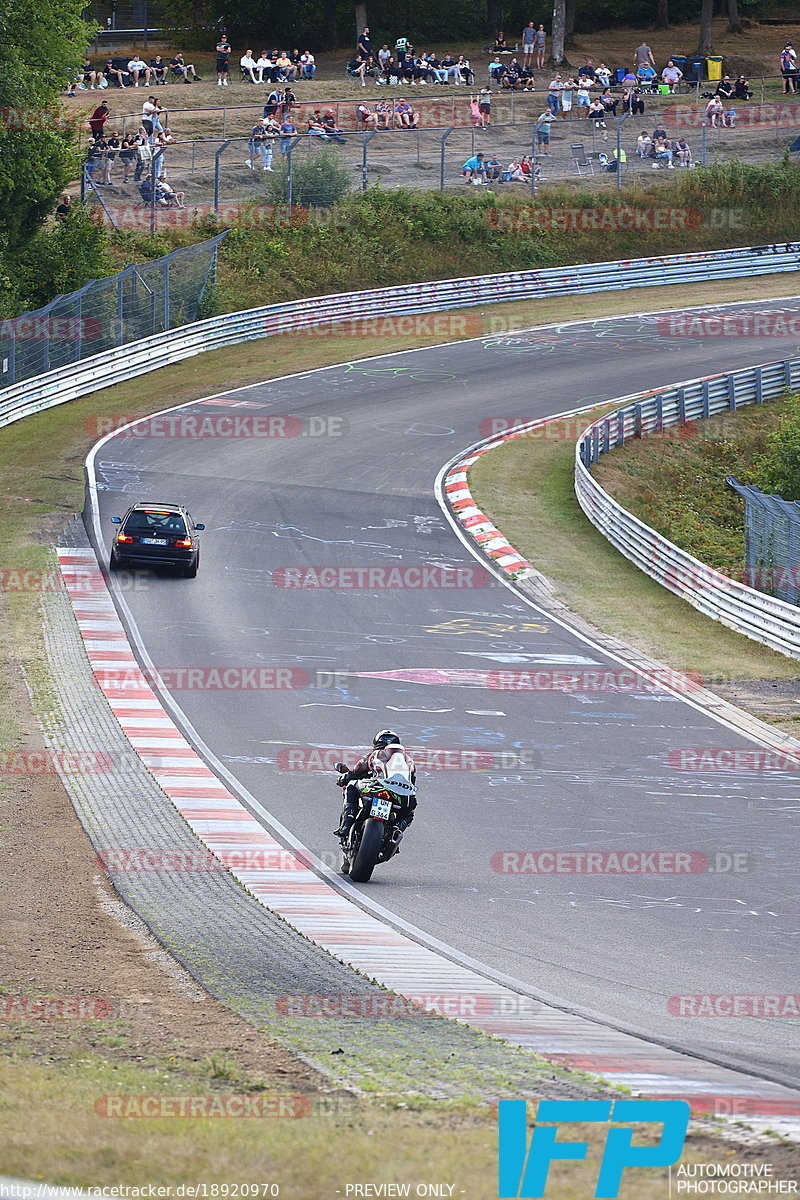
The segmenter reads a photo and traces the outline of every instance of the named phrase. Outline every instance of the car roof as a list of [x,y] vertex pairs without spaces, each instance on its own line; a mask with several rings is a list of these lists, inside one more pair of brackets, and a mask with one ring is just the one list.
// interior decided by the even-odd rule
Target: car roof
[[185,506],[171,503],[163,503],[154,501],[152,502],[138,502],[131,507],[130,512],[155,510],[179,513],[183,513],[187,511]]

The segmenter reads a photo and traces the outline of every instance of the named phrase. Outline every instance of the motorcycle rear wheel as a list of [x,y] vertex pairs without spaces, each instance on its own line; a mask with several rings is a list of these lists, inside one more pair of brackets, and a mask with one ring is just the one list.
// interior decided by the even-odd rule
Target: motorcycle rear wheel
[[350,878],[355,882],[359,883],[369,881],[379,856],[384,836],[384,823],[369,817],[365,822],[357,852],[350,867]]

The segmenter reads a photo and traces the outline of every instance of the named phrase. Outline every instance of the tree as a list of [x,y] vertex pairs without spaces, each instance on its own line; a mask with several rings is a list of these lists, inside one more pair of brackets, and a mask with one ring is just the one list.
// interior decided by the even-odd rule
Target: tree
[[727,6],[728,24],[727,31],[731,33],[740,33],[744,31],[738,9],[738,4],[737,0],[727,0]]
[[502,26],[502,9],[501,0],[487,0],[486,11],[486,21],[487,27],[486,31],[489,36],[494,38]]
[[83,0],[5,0],[0,39],[0,189],[0,204],[8,247],[12,249],[25,243],[37,230],[52,207],[55,198],[76,172],[75,125],[60,112],[60,97],[68,80],[75,77],[89,36],[89,28],[82,20]]
[[669,0],[657,0],[656,22],[655,23],[657,28],[661,29],[669,27]]
[[577,3],[577,0],[565,0],[565,45],[571,45],[574,33]]
[[355,3],[355,10],[356,38],[359,38],[364,28],[368,26],[366,3]]
[[566,0],[554,0],[552,27],[552,61],[555,66],[560,66],[565,60],[566,20]]
[[697,52],[698,55],[705,55],[710,54],[713,50],[713,33],[712,29],[713,9],[713,0],[702,0],[701,4],[700,19],[700,37]]

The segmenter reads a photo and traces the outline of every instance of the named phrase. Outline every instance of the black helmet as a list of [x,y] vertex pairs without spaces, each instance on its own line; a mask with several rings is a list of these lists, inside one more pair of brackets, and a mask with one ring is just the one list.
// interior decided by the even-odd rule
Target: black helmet
[[385,729],[377,733],[373,739],[373,748],[383,748],[391,744],[401,744],[401,739],[395,732]]

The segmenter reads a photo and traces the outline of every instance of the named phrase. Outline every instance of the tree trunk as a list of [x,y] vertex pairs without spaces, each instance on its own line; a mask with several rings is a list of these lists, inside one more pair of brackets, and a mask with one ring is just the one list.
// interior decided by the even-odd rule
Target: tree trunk
[[727,0],[727,6],[728,24],[727,31],[731,33],[739,33],[743,32],[743,28],[738,9],[738,4],[737,0]]
[[712,29],[713,7],[713,0],[702,0],[700,16],[700,37],[697,52],[698,55],[707,55],[713,51],[713,34]]
[[336,50],[338,43],[337,18],[337,5],[336,0],[324,0],[323,11],[323,37],[325,48],[331,50]]
[[668,10],[669,0],[657,0],[656,24],[656,28],[662,29],[669,27],[669,14]]
[[502,7],[501,0],[487,0],[486,11],[487,33],[493,40],[502,27]]
[[565,43],[569,45],[574,34],[577,0],[566,0],[565,7]]
[[366,3],[355,3],[356,42],[361,35],[363,31],[368,25]]
[[563,64],[565,60],[566,18],[566,0],[554,0],[552,27],[552,57],[553,65],[557,67]]

